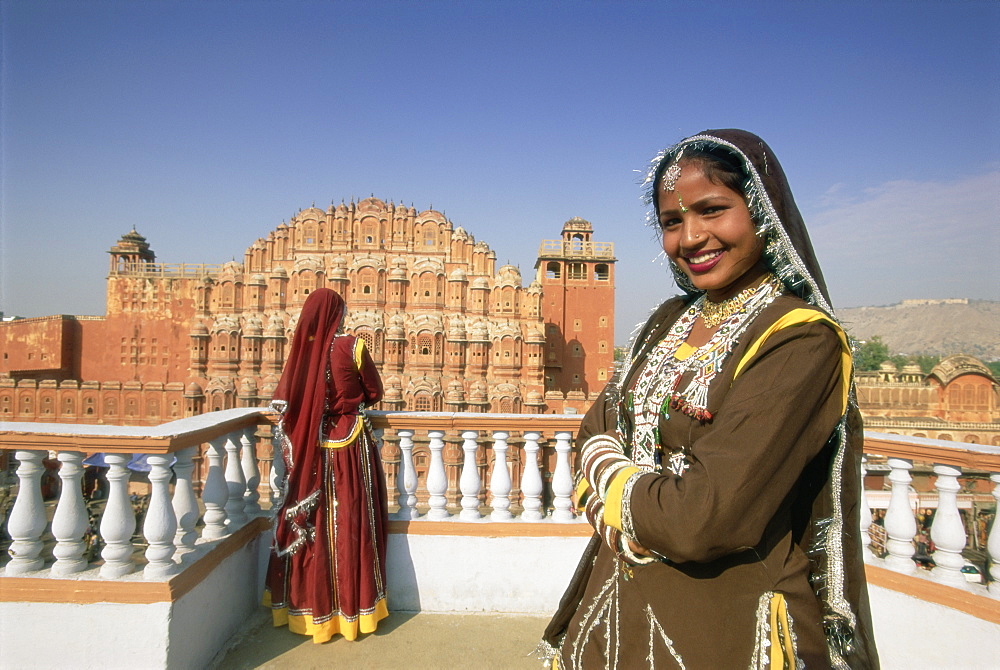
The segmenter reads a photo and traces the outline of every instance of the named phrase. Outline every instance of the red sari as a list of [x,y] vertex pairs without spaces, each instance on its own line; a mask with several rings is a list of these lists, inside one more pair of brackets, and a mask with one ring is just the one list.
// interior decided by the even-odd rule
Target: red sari
[[330,289],[314,290],[303,307],[285,370],[275,395],[275,404],[283,414],[275,436],[289,472],[284,503],[275,521],[275,539],[267,572],[265,601],[272,609],[274,626],[288,625],[292,632],[312,636],[315,643],[322,643],[339,633],[349,640],[376,629],[378,621],[388,615],[385,580],[387,497],[378,446],[364,417],[363,408],[379,401],[383,388],[376,368],[361,339],[336,333],[344,315],[344,300]]

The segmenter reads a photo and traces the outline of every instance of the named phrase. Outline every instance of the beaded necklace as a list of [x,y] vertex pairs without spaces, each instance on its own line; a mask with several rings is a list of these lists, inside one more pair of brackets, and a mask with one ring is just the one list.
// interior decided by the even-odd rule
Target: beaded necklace
[[[632,460],[639,465],[653,467],[659,442],[659,422],[661,415],[668,418],[672,409],[702,421],[708,421],[713,417],[706,407],[709,387],[739,338],[756,316],[782,292],[781,281],[771,275],[762,283],[740,294],[744,299],[737,310],[724,320],[711,339],[684,360],[678,360],[675,355],[680,345],[686,341],[696,320],[702,311],[706,296],[699,297],[681,316],[659,343],[650,350],[632,389],[626,396],[619,413],[630,412],[634,418],[633,439],[625,441],[632,446]],[[678,390],[682,379],[689,371],[694,373],[684,390]]]

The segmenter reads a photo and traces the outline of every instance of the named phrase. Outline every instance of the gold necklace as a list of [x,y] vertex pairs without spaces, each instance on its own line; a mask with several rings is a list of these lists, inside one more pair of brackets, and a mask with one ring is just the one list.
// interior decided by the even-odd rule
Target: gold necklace
[[720,302],[710,301],[706,295],[702,308],[701,315],[704,325],[708,328],[714,328],[718,326],[724,321],[742,309],[743,305],[764,285],[777,281],[773,274],[768,274],[760,284],[746,288],[735,296]]

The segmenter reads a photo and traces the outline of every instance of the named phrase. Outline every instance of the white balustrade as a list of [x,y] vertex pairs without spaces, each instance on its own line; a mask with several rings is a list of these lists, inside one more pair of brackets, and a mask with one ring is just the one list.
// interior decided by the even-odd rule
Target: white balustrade
[[992,491],[992,495],[996,502],[994,521],[987,540],[987,549],[990,559],[989,590],[992,595],[1000,597],[1000,522],[997,521],[1000,517],[1000,473],[994,473],[990,475],[990,479],[995,485]]
[[205,524],[202,535],[206,539],[212,540],[221,538],[229,534],[230,530],[227,526],[227,512],[225,508],[229,497],[228,485],[223,474],[223,451],[227,438],[224,436],[211,440],[206,455],[209,464],[204,483],[202,498],[205,508],[204,518]]
[[260,497],[259,488],[261,478],[256,453],[257,442],[256,437],[256,425],[243,429],[241,438],[242,446],[241,465],[246,485],[246,492],[244,496],[244,513],[248,516],[256,516],[262,511],[258,501]]
[[83,539],[88,526],[88,518],[86,506],[82,495],[83,453],[65,451],[58,454],[58,459],[61,464],[59,476],[62,481],[59,500],[53,519],[51,529],[57,543],[53,549],[53,555],[56,560],[51,569],[53,575],[66,575],[82,571],[87,568],[87,561],[83,556],[86,550],[86,545]]
[[910,483],[912,479],[909,472],[913,465],[912,459],[889,458],[891,490],[890,500],[885,517],[885,527],[888,537],[886,547],[888,554],[885,560],[887,565],[897,571],[905,573],[915,571],[915,565],[912,559],[914,552],[913,539],[917,531],[917,527],[910,501]]
[[272,453],[269,477],[270,501],[272,510],[280,510],[283,505],[284,492],[286,485],[286,466],[281,445],[274,431],[272,431],[271,445]]
[[18,494],[10,514],[8,524],[8,532],[13,541],[8,551],[11,557],[6,569],[7,575],[18,575],[41,569],[45,562],[40,556],[43,544],[40,538],[45,528],[46,520],[45,508],[41,492],[40,481],[44,468],[42,463],[46,455],[45,451],[18,450],[14,454],[19,464],[16,472],[19,481]]
[[176,478],[172,503],[177,525],[177,529],[174,542],[178,552],[186,552],[193,549],[197,539],[196,526],[200,512],[192,481],[192,475],[194,468],[193,458],[197,451],[198,446],[184,449],[176,453],[176,461],[173,467]]
[[494,443],[494,463],[490,479],[490,490],[492,497],[490,518],[495,521],[501,521],[510,520],[513,516],[509,509],[510,505],[509,495],[511,490],[511,480],[507,460],[507,452],[508,448],[507,439],[510,433],[503,431],[493,431]]
[[136,527],[136,521],[128,490],[130,474],[127,465],[131,458],[131,454],[109,453],[104,456],[109,469],[107,476],[109,492],[100,526],[101,536],[106,543],[101,555],[105,562],[100,571],[101,577],[112,579],[131,573],[136,569],[132,556],[134,549],[131,539]]
[[861,502],[859,518],[860,516],[860,538],[864,556],[869,556],[868,551],[871,541],[868,531],[873,521],[870,506],[868,502],[865,490],[864,483],[867,472],[866,464],[868,460],[862,456],[861,463]]
[[446,508],[447,479],[442,454],[444,446],[444,431],[432,430],[428,434],[431,457],[426,479],[426,485],[429,496],[429,507],[427,518],[433,520],[442,520],[451,517]]
[[957,494],[960,489],[958,478],[961,474],[961,468],[953,465],[936,464],[933,469],[937,477],[936,488],[938,492],[938,505],[931,528],[930,536],[936,548],[933,556],[936,567],[933,572],[935,579],[942,582],[964,587],[967,582],[961,572],[964,562],[962,552],[966,545],[967,535],[958,509]]
[[246,482],[243,472],[240,455],[242,431],[237,431],[227,435],[225,443],[226,457],[225,477],[228,491],[228,498],[225,504],[225,508],[231,529],[237,528],[245,524],[248,519],[245,510],[244,496],[246,492]]
[[169,485],[172,475],[170,466],[175,457],[169,454],[149,455],[147,461],[150,466],[149,478],[151,486],[150,497],[143,525],[143,533],[148,545],[145,555],[148,562],[143,572],[145,578],[158,579],[175,574],[178,570],[178,565],[173,562],[172,558],[176,550],[174,543],[177,529],[177,517],[170,503]]
[[459,516],[464,520],[479,520],[482,516],[479,510],[480,502],[479,496],[482,484],[477,461],[478,445],[477,441],[478,431],[463,431],[461,435],[463,439],[463,448],[464,456],[462,472],[460,479],[460,489],[463,494],[461,500],[462,511]]
[[400,454],[400,462],[397,474],[398,508],[395,517],[402,519],[414,519],[418,517],[419,513],[416,508],[417,500],[416,496],[417,482],[417,475],[413,460],[413,439],[414,431],[407,429],[398,430]]
[[521,490],[523,497],[522,505],[523,509],[521,518],[526,521],[537,521],[544,518],[544,514],[541,509],[542,501],[543,484],[538,461],[540,432],[525,432],[523,437],[525,441],[524,448],[524,470],[522,475]]
[[556,467],[552,477],[553,507],[553,520],[560,522],[567,522],[575,520],[571,498],[573,486],[573,479],[572,472],[569,462],[569,456],[571,449],[571,441],[572,434],[568,432],[556,432]]

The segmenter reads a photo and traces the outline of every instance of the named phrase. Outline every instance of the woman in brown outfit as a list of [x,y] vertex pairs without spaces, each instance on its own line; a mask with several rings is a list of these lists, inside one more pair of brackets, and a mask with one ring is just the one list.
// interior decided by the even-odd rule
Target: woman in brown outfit
[[777,159],[760,138],[740,130],[720,130],[689,137],[655,157],[647,180],[653,223],[661,233],[664,251],[684,295],[661,304],[635,338],[629,359],[584,419],[578,439],[580,476],[577,498],[596,532],[542,642],[559,668],[877,668],[859,537],[861,425],[852,390],[852,360],[846,336],[836,321],[804,225]]

